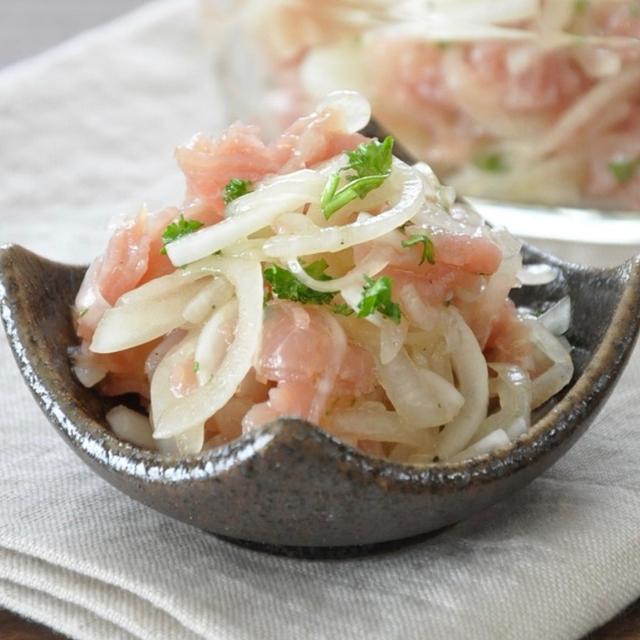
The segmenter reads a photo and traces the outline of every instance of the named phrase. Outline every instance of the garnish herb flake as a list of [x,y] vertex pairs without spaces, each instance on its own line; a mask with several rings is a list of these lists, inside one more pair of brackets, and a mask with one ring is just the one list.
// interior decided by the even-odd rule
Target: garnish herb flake
[[490,152],[476,156],[473,160],[473,164],[481,170],[492,173],[502,173],[508,171],[508,167],[501,153],[495,152]]
[[166,255],[166,245],[194,232],[200,229],[204,224],[196,220],[186,220],[182,214],[178,220],[168,225],[162,235],[162,238],[164,246],[161,250],[161,254]]
[[401,245],[405,248],[408,248],[421,243],[423,244],[422,256],[419,264],[421,265],[426,261],[430,264],[435,264],[434,247],[432,240],[426,234],[413,234],[407,239],[402,241]]
[[392,280],[387,276],[383,276],[377,279],[365,276],[366,283],[363,288],[363,296],[358,305],[358,310],[357,317],[362,318],[366,317],[377,311],[387,317],[395,323],[399,324],[401,320],[401,311],[399,305],[392,301]]
[[584,14],[587,10],[589,8],[590,0],[575,0],[575,12],[578,14]]
[[200,368],[200,364],[198,361],[194,361],[193,364],[193,369],[194,373],[196,373],[198,372]]
[[225,204],[228,204],[234,200],[248,193],[252,190],[252,183],[251,181],[238,178],[233,178],[225,185],[223,192],[223,200]]
[[635,175],[640,166],[640,158],[633,159],[619,158],[608,163],[608,169],[620,183],[625,183],[630,181]]
[[[358,198],[363,198],[371,191],[381,186],[391,173],[394,139],[388,135],[383,142],[375,140],[360,145],[354,150],[347,153],[349,164],[330,176],[321,196],[320,204],[325,218],[329,219],[336,211]],[[346,184],[339,188],[341,172],[351,172],[346,177]]]
[[338,315],[349,316],[354,313],[353,309],[346,303],[340,303],[338,304],[333,304],[331,309],[334,313]]
[[[273,264],[264,269],[264,277],[270,286],[270,292],[266,299],[271,299],[271,296],[305,304],[329,304],[338,292],[318,292],[300,282],[291,271],[277,265]],[[327,263],[322,259],[305,267],[305,271],[317,279],[331,280],[324,272]]]

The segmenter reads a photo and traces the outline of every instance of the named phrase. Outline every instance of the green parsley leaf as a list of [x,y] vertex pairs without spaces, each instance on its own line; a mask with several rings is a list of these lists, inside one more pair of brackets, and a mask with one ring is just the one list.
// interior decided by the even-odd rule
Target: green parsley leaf
[[[272,295],[280,299],[285,299],[306,304],[329,304],[338,292],[322,292],[316,291],[305,285],[298,280],[293,273],[286,269],[274,264],[273,264],[264,269],[264,278],[269,283]],[[312,263],[304,270],[312,269],[316,274],[319,269],[315,263]],[[326,265],[322,270],[326,269]],[[327,275],[326,278],[330,279]]]
[[392,280],[387,276],[383,276],[377,279],[365,276],[366,283],[363,288],[363,296],[358,306],[358,310],[357,317],[362,318],[366,317],[377,311],[386,316],[395,323],[399,324],[401,320],[401,311],[399,305],[393,302],[391,297],[392,293]]
[[473,160],[473,164],[481,170],[494,173],[501,173],[507,171],[508,167],[502,155],[497,152],[490,152],[476,156]]
[[[325,218],[329,219],[336,211],[357,198],[363,198],[371,191],[381,186],[391,172],[394,139],[388,135],[382,143],[376,140],[361,144],[354,150],[347,153],[349,164],[330,176],[321,196],[320,202]],[[340,178],[340,172],[353,172],[346,176],[346,184],[339,188]]]
[[303,265],[305,272],[311,277],[317,280],[322,281],[326,281],[334,279],[325,272],[328,267],[328,263],[324,259],[320,259],[313,262],[308,265]]
[[582,14],[586,12],[589,7],[590,1],[591,0],[576,0],[575,3],[575,13],[580,14]]
[[348,316],[352,315],[354,312],[350,306],[345,303],[340,303],[332,305],[331,310],[335,313],[339,315]]
[[640,166],[640,158],[633,159],[619,158],[608,163],[608,169],[620,183],[625,183],[631,180]]
[[78,310],[77,311],[77,317],[78,319],[81,318],[88,313],[89,309],[89,307],[85,307],[85,308]]
[[382,143],[374,139],[367,143],[360,144],[355,150],[345,153],[349,159],[349,169],[353,170],[358,178],[389,173],[391,169],[392,155],[394,140],[391,136],[387,136]]
[[196,374],[198,372],[200,368],[200,364],[198,361],[194,361],[193,364],[193,370]]
[[161,254],[165,255],[167,253],[166,246],[167,245],[182,237],[190,234],[196,231],[202,227],[204,224],[196,220],[186,220],[182,214],[178,220],[168,225],[162,235],[162,238],[164,246],[161,250]]
[[252,181],[237,178],[233,178],[225,185],[223,192],[223,200],[225,204],[228,204],[234,200],[250,192],[252,187]]
[[413,234],[408,239],[401,242],[402,247],[408,248],[420,243],[423,243],[423,250],[421,259],[419,263],[421,265],[426,261],[431,264],[435,264],[434,247],[432,240],[426,234]]

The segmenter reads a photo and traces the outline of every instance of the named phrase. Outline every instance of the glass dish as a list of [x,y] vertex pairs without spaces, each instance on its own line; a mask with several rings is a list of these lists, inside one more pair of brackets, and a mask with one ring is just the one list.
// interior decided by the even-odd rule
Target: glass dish
[[[207,41],[214,44],[215,69],[228,102],[229,120],[239,119],[259,124],[268,137],[274,136],[331,89],[350,88],[364,92],[372,103],[376,118],[417,157],[428,161],[444,181],[455,186],[459,194],[471,198],[486,218],[534,241],[549,240],[547,247],[569,259],[580,258],[599,265],[616,263],[640,250],[640,5],[634,0],[610,0],[494,3],[483,0],[438,0],[428,3],[337,0],[319,4],[308,0],[250,0],[230,7],[222,0],[202,0],[203,14],[208,16]],[[529,6],[542,4],[534,19],[524,17]]]

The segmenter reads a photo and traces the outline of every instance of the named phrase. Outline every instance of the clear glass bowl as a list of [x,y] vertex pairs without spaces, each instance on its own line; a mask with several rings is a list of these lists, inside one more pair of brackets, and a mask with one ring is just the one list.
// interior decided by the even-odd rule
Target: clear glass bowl
[[[585,20],[598,21],[571,2],[547,3],[556,9],[537,18],[555,24],[536,25],[536,38],[529,38],[535,28],[505,27],[488,22],[474,31],[481,31],[481,42],[460,42],[464,28],[454,14],[439,24],[440,39],[433,37],[434,25],[421,14],[412,22],[393,10],[412,3],[389,3],[376,0],[328,0],[322,3],[305,0],[250,0],[240,3],[218,0],[202,0],[206,37],[213,50],[214,67],[227,102],[229,119],[259,124],[267,137],[272,139],[296,117],[308,111],[327,90],[351,87],[369,96],[377,119],[420,159],[426,159],[446,182],[453,184],[461,195],[469,197],[486,218],[568,258],[609,265],[640,251],[640,40],[628,36],[640,32],[640,16],[633,15],[631,0],[606,2],[617,11],[616,35],[577,36]],[[582,13],[563,18],[560,4]],[[462,2],[450,0],[448,5],[460,8]],[[618,15],[629,4],[629,15]],[[475,0],[468,5],[492,5]],[[535,99],[545,107],[535,110]],[[596,9],[605,3],[592,0]]]

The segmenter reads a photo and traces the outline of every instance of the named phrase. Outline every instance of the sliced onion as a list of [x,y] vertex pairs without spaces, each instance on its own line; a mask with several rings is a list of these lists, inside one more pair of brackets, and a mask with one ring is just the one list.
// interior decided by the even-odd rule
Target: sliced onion
[[236,299],[234,298],[215,311],[201,330],[195,352],[195,362],[198,363],[197,376],[200,385],[206,384],[212,377],[223,360],[229,345],[232,341],[234,326],[237,320],[238,306]]
[[104,366],[96,365],[98,366],[88,365],[84,366],[80,365],[74,365],[73,370],[74,374],[83,386],[90,388],[97,384],[106,377],[108,371]]
[[317,280],[311,277],[304,269],[297,258],[293,258],[287,261],[287,266],[300,282],[314,290],[322,292],[328,292],[339,291],[345,288],[356,286],[362,287],[365,281],[365,276],[372,277],[381,271],[387,266],[391,259],[391,251],[386,247],[376,247],[370,251],[360,264],[356,265],[352,270],[340,278],[324,281]]
[[469,447],[461,451],[449,458],[450,462],[465,460],[493,452],[497,449],[503,448],[509,446],[511,442],[509,437],[502,428],[494,431]]
[[316,108],[316,112],[321,112],[327,110],[339,113],[343,121],[343,130],[347,133],[356,133],[365,127],[371,118],[371,108],[367,99],[361,94],[356,91],[350,90],[337,90],[330,93],[320,102]]
[[531,19],[538,15],[539,9],[539,0],[431,0],[426,6],[422,3],[412,5],[419,9],[416,18],[421,14],[446,23],[453,21],[465,22],[470,25],[481,24],[496,24],[517,22]]
[[155,436],[162,438],[176,435],[198,423],[203,423],[219,409],[227,403],[249,371],[260,346],[262,331],[263,297],[263,283],[260,263],[231,258],[210,257],[206,263],[201,263],[197,268],[202,271],[224,275],[235,288],[238,305],[238,322],[234,341],[230,346],[220,366],[211,380],[160,414],[156,423]]
[[400,289],[399,296],[404,310],[412,324],[426,332],[430,333],[441,327],[447,315],[443,309],[425,305],[422,301],[414,285],[408,284]]
[[525,286],[536,286],[548,284],[554,281],[558,275],[558,269],[554,266],[543,263],[536,264],[532,264],[524,265],[519,272],[517,277],[521,284]]
[[182,341],[186,335],[186,330],[178,329],[169,333],[154,350],[150,353],[145,362],[144,371],[150,382],[158,366],[167,353]]
[[179,342],[168,350],[154,369],[151,379],[150,391],[151,405],[151,421],[154,427],[154,438],[159,416],[179,400],[171,391],[171,376],[176,367],[186,360],[194,358],[195,350],[200,332],[199,329],[194,329],[182,337]]
[[554,335],[541,323],[535,320],[528,320],[527,324],[532,328],[532,340],[541,352],[551,360],[552,364],[548,369],[533,380],[532,387],[532,409],[539,406],[566,386],[572,379],[574,368],[570,354]]
[[410,167],[398,159],[393,160],[393,171],[402,182],[402,190],[398,201],[390,209],[366,220],[345,225],[322,228],[317,234],[301,235],[284,235],[266,239],[264,246],[265,254],[275,258],[290,258],[324,252],[336,252],[358,244],[371,241],[397,228],[412,218],[421,206],[424,196],[424,183],[418,174]]
[[90,348],[94,353],[111,353],[131,348],[146,343],[171,331],[184,323],[183,312],[185,307],[202,289],[203,283],[199,282],[187,283],[183,288],[169,293],[166,297],[153,300],[144,304],[121,304],[106,311],[96,329]]
[[458,387],[464,399],[464,405],[455,418],[445,426],[441,433],[437,451],[439,458],[446,460],[457,454],[470,442],[479,426],[486,416],[488,403],[489,387],[487,365],[477,340],[473,333],[456,310],[450,307],[450,313],[453,325],[451,330],[456,332],[459,342],[458,347],[452,351],[451,358],[453,367],[458,383]]
[[[377,311],[366,316],[365,320],[374,325],[380,329],[378,346],[380,362],[384,365],[388,364],[397,356],[405,341],[408,331],[408,324],[404,318],[397,324]],[[357,312],[363,296],[363,286],[351,285],[344,288],[340,292],[341,296],[352,309]]]
[[406,349],[402,348],[396,357],[386,365],[379,363],[378,368],[380,382],[395,409],[409,424],[420,429],[439,426],[448,422],[461,410],[465,400],[455,387],[431,371],[417,368],[408,355]]
[[408,331],[408,324],[406,319],[402,318],[400,323],[397,324],[387,318],[383,318],[380,327],[380,362],[385,365],[392,361],[403,347]]
[[374,402],[363,402],[350,409],[333,412],[331,416],[331,428],[337,435],[350,437],[354,439],[364,439],[382,442],[391,442],[407,444],[416,448],[427,448],[435,435],[433,430],[417,430],[410,425],[397,413],[393,411],[388,411],[382,403]]
[[156,444],[152,436],[152,430],[148,417],[130,409],[123,405],[119,405],[108,411],[105,417],[113,432],[121,439],[129,442],[143,448],[152,450],[156,449]]
[[518,366],[499,363],[490,363],[489,367],[497,373],[498,377],[492,380],[491,385],[500,400],[500,407],[499,411],[487,417],[479,427],[471,442],[477,442],[496,429],[502,429],[509,433],[518,433],[526,431],[530,424],[531,400],[531,382],[526,372]]
[[220,307],[230,300],[233,294],[233,289],[229,283],[225,278],[216,277],[197,294],[193,298],[184,309],[182,315],[185,320],[193,324],[200,324],[210,315],[212,310]]
[[308,202],[319,200],[326,179],[318,172],[306,168],[274,179],[260,188],[228,204],[225,220],[181,238],[167,245],[167,252],[173,264],[179,266],[194,262],[229,246],[270,225],[274,219],[283,213],[292,211]]
[[571,302],[569,296],[565,296],[551,307],[544,313],[537,318],[542,325],[555,336],[561,336],[569,330],[571,322]]

